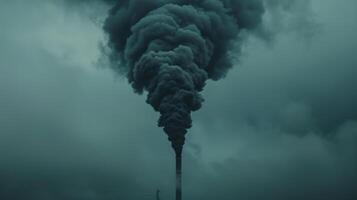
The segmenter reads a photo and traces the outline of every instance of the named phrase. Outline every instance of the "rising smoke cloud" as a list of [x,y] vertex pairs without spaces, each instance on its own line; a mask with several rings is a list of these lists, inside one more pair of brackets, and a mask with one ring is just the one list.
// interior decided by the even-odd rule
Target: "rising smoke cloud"
[[[240,39],[240,32],[247,30],[253,30],[261,24],[265,6],[261,0],[159,0],[155,1],[149,0],[119,0],[110,11],[103,28],[109,37],[109,46],[112,51],[111,57],[116,58],[121,62],[114,67],[119,71],[125,72],[129,81],[134,89],[138,93],[148,92],[147,101],[155,110],[161,114],[158,125],[163,128],[169,138],[176,153],[181,153],[187,131],[192,126],[191,112],[200,109],[204,100],[200,93],[203,89],[208,79],[218,80],[226,75],[227,71],[232,67],[230,52],[233,48],[235,41]],[[240,49],[235,44],[235,50]]]

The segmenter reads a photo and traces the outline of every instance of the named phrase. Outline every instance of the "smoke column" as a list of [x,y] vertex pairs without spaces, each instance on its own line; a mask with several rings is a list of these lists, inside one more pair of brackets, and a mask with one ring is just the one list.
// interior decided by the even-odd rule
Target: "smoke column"
[[120,62],[114,67],[117,71],[125,73],[135,92],[140,93],[147,92],[147,101],[155,110],[161,114],[158,123],[167,135],[176,154],[176,172],[177,178],[176,199],[181,200],[181,156],[186,134],[192,123],[191,112],[200,109],[203,101],[201,93],[208,79],[218,80],[223,77],[232,66],[230,52],[233,47],[233,42],[241,39],[240,32],[255,29],[261,23],[264,10],[263,2],[259,0],[118,0],[110,11],[103,28],[109,37],[109,46],[112,52],[111,57]]

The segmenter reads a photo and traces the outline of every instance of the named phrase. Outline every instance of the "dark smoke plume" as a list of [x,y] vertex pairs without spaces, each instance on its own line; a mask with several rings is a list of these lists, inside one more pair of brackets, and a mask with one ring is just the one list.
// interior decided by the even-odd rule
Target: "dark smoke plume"
[[105,23],[104,28],[109,37],[109,45],[112,51],[112,57],[116,58],[121,62],[116,67],[118,71],[124,71],[134,90],[138,93],[148,92],[147,101],[153,108],[161,114],[158,125],[163,128],[169,138],[176,153],[181,153],[187,131],[192,125],[191,112],[200,109],[203,99],[200,93],[203,89],[207,79],[217,80],[223,77],[232,66],[229,53],[233,46],[234,41],[239,38],[240,32],[244,30],[252,30],[260,25],[264,11],[263,1],[259,0],[118,0],[110,11]]

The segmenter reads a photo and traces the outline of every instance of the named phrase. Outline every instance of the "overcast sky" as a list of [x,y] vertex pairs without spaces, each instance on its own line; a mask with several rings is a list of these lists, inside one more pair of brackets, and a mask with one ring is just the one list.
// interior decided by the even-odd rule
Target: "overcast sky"
[[[274,32],[273,38],[263,39],[259,35],[251,37],[244,43],[242,54],[226,78],[217,82],[209,81],[203,94],[205,99],[202,109],[193,114],[193,127],[189,131],[183,155],[183,182],[184,200],[287,200],[357,200],[357,38],[357,2],[353,0],[325,0],[297,1],[289,0],[292,4],[272,8],[264,17],[266,28]],[[155,199],[156,188],[161,190],[163,200],[174,199],[174,154],[164,133],[157,125],[158,114],[145,102],[145,96],[136,95],[125,79],[117,75],[104,64],[99,45],[106,41],[101,26],[107,7],[102,4],[78,6],[59,1],[41,0],[0,0],[0,200],[138,200]]]

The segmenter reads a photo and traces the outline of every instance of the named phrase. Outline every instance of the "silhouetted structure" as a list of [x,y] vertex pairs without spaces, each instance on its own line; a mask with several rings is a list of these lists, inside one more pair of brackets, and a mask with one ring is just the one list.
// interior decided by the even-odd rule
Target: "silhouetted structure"
[[[169,135],[169,139],[171,142],[172,147],[175,153],[176,169],[176,200],[182,200],[182,154],[183,146],[185,142],[185,138],[184,135],[185,135],[187,131],[185,130],[180,130],[184,133],[183,134],[181,133],[177,134],[177,133],[171,135],[175,136],[172,138],[171,139]],[[166,129],[164,130],[168,133],[169,132],[168,129]]]
[[156,193],[156,200],[160,200],[160,190],[157,190]]
[[182,200],[182,154],[180,153],[176,153],[176,200]]

